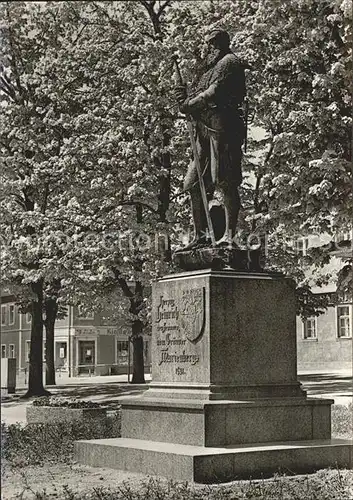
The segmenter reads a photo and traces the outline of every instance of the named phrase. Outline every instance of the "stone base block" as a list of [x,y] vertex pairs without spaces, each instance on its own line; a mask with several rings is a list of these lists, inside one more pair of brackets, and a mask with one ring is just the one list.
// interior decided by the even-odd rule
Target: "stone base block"
[[325,440],[259,444],[214,448],[147,441],[134,439],[117,438],[109,439],[79,441],[75,443],[75,459],[80,463],[95,467],[104,467],[166,477],[181,481],[189,481],[201,483],[211,483],[224,482],[237,479],[255,478],[270,475],[276,472],[292,473],[308,473],[326,467],[352,468],[352,442],[345,440]]
[[143,440],[147,437],[152,441],[210,447],[263,442],[326,439],[331,438],[331,405],[333,401],[313,398],[292,398],[232,401],[176,400],[165,400],[142,397],[126,398],[122,397],[119,401],[122,405],[122,437],[127,438],[135,438]]

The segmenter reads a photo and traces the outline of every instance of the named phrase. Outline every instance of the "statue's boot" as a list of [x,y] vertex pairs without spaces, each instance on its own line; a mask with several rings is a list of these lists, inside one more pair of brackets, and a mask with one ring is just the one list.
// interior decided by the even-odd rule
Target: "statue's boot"
[[187,245],[186,246],[176,250],[176,252],[192,250],[194,249],[203,247],[207,246],[211,246],[211,240],[204,235],[202,236],[195,236],[195,238]]
[[237,248],[234,239],[238,218],[239,211],[240,207],[240,200],[238,190],[236,186],[229,185],[222,188],[224,201],[225,221],[225,230],[223,236],[216,242],[216,246],[227,246],[231,248]]
[[232,238],[231,234],[227,234],[225,233],[220,239],[216,241],[216,246],[219,247],[237,248],[235,243]]

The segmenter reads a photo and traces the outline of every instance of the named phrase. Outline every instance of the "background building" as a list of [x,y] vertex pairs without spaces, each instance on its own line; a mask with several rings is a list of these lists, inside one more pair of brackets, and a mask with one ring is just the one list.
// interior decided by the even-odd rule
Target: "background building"
[[339,274],[346,260],[352,257],[353,241],[352,230],[345,232],[337,233],[333,239],[328,235],[319,235],[297,239],[297,249],[304,257],[310,248],[324,246],[328,247],[331,258],[329,263],[320,270],[322,274],[326,272],[335,276],[334,281],[325,286],[319,287],[311,286],[312,293],[326,295],[329,300],[329,306],[323,314],[302,320],[297,317],[297,343],[298,371],[315,370],[334,371],[344,369],[352,370],[352,287],[350,281],[353,275],[349,272],[345,279],[338,279]]
[[298,371],[314,370],[333,371],[344,369],[352,370],[352,294],[346,291],[338,291],[334,285],[331,285],[314,291],[318,292],[328,294],[330,301],[330,305],[324,313],[316,317],[311,317],[303,321],[297,316],[297,349]]
[[[75,376],[83,374],[96,375],[103,375],[129,373],[129,360],[132,367],[132,348],[129,338],[131,331],[129,327],[125,325],[110,326],[105,323],[102,315],[84,312],[80,307],[68,306],[66,318],[56,320],[54,341],[55,345],[54,359],[56,370],[66,372],[71,376]],[[2,295],[1,300],[1,357],[17,358],[17,373],[27,372],[29,364],[31,319],[31,314],[20,314],[13,297],[9,295]],[[149,372],[151,363],[150,354],[150,336],[146,335],[144,341],[145,371]],[[44,335],[43,355],[45,360],[45,328]]]

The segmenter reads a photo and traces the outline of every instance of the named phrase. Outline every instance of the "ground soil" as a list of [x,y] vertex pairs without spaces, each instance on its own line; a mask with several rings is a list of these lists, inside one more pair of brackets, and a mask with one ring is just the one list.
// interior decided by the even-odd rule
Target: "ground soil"
[[[139,490],[149,480],[148,476],[103,468],[96,468],[75,464],[70,465],[62,464],[54,464],[41,467],[30,466],[13,470],[9,468],[3,471],[1,495],[2,500],[20,500],[47,498],[42,496],[44,492],[59,500],[71,498],[69,492],[79,493],[88,493],[100,488],[109,489],[116,491],[124,492],[127,498],[135,497],[127,490]],[[353,472],[348,470],[322,470],[313,475],[305,476],[292,476],[289,480],[302,485],[309,479],[312,484],[331,485],[332,497],[344,500],[351,500],[353,496]],[[190,489],[205,494],[204,498],[208,498],[210,493],[220,488],[230,489],[237,499],[239,493],[246,481],[236,481],[228,484],[208,486],[194,484]],[[161,478],[151,478],[162,486],[167,486],[168,480]],[[339,492],[332,486],[339,476],[342,487]],[[308,491],[300,487],[292,498],[298,498],[298,492]],[[259,482],[273,482],[274,478],[266,480],[259,480]],[[265,496],[269,498],[276,500],[271,496]],[[326,494],[324,498],[330,498]]]
[[122,486],[124,483],[136,486],[141,482],[146,479],[146,475],[129,473],[123,471],[101,468],[99,469],[77,464],[71,465],[59,464],[41,466],[31,466],[15,469],[11,469],[5,465],[5,469],[3,473],[1,489],[1,498],[2,500],[35,498],[35,492],[46,490],[47,493],[56,494],[59,500],[63,498],[63,488],[67,487],[76,492],[82,492],[91,491],[95,488],[99,487],[110,488],[114,489]]

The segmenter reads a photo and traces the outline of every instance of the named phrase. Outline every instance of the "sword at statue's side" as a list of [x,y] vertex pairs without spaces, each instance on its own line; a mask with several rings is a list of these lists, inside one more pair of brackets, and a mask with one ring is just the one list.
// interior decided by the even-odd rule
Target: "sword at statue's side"
[[[206,217],[207,224],[210,235],[212,246],[216,246],[216,241],[214,233],[213,226],[208,206],[207,196],[204,181],[201,169],[200,161],[195,140],[193,128],[192,123],[189,116],[187,116],[187,123],[190,139],[192,150],[193,150],[194,160],[198,176],[199,184]],[[183,81],[178,63],[178,59],[177,56],[173,56],[172,58],[174,62],[176,70],[177,84],[181,86],[185,86]]]

